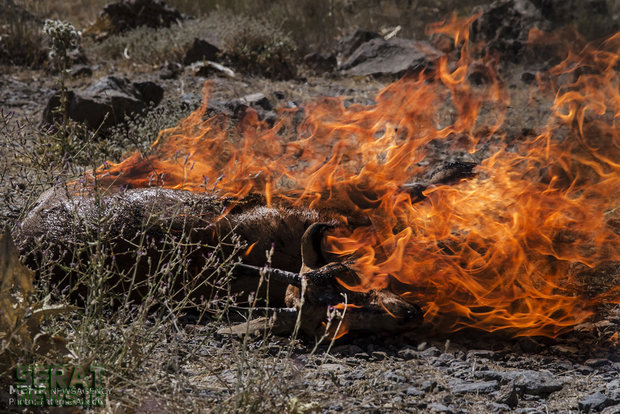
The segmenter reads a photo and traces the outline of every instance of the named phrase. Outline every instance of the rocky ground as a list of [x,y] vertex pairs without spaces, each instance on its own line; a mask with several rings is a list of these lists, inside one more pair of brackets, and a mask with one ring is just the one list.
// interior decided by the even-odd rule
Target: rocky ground
[[[160,332],[150,331],[159,323],[149,319],[144,325],[146,333],[128,331],[130,325],[104,326],[100,331],[111,332],[109,342],[86,345],[79,338],[79,329],[69,319],[51,327],[61,329],[81,353],[90,345],[97,355],[124,344],[129,362],[118,361],[119,375],[108,375],[111,392],[108,408],[115,412],[165,412],[176,410],[307,413],[312,412],[504,412],[537,413],[589,412],[620,413],[620,309],[616,307],[605,318],[581,325],[559,338],[526,337],[516,338],[467,330],[452,334],[438,333],[430,325],[397,336],[347,336],[333,343],[315,345],[313,341],[264,336],[237,338],[215,333],[222,321],[197,324],[191,314],[162,324]],[[109,159],[118,160],[133,149],[146,150],[161,128],[170,127],[200,104],[202,84],[208,79],[214,83],[210,112],[235,117],[251,106],[266,121],[274,121],[278,107],[295,108],[318,96],[341,96],[345,103],[371,104],[377,92],[407,71],[431,68],[439,55],[451,52],[433,39],[420,40],[414,45],[389,31],[380,33],[352,30],[331,48],[257,66],[242,60],[209,33],[190,38],[172,59],[146,64],[127,42],[115,59],[106,59],[102,45],[114,49],[110,36],[132,40],[136,30],[122,33],[132,16],[108,8],[118,25],[96,29],[109,40],[89,40],[72,63],[64,84],[70,91],[68,116],[92,131],[105,124],[97,136],[87,131],[72,148],[90,148],[87,159],[69,157],[39,125],[58,121],[52,109],[58,102],[59,73],[49,66],[32,68],[3,62],[0,83],[0,224],[14,227],[44,189]],[[511,92],[512,101],[503,130],[510,137],[524,134],[545,115],[528,109],[529,88],[535,81],[536,71],[550,68],[552,61],[525,54],[524,47],[530,27],[552,30],[573,19],[591,36],[618,31],[617,11],[603,2],[592,1],[590,20],[584,18],[580,3],[568,12],[557,2],[503,0],[486,7],[473,36],[505,54],[506,61],[499,70]],[[6,371],[0,396],[0,407],[13,411],[17,408],[6,406]],[[286,77],[274,76],[274,68],[288,68],[290,64],[296,69]],[[159,23],[171,12],[173,21],[181,17],[172,12],[156,9]],[[136,339],[132,346],[126,343],[141,334],[153,347]],[[5,1],[0,7],[14,7],[11,1]]]

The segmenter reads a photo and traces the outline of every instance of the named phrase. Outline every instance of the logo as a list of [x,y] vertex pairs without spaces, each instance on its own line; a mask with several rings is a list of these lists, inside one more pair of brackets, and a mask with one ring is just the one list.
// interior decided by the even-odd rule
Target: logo
[[102,387],[102,376],[105,368],[93,365],[86,369],[79,365],[74,366],[66,365],[18,365],[16,369],[16,384],[10,387],[9,405],[16,406],[58,406],[105,407],[107,390]]

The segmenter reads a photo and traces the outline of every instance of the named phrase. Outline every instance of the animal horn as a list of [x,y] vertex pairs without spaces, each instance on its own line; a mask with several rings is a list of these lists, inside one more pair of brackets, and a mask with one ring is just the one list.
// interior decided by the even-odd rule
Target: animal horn
[[301,239],[301,247],[302,265],[301,274],[307,273],[308,271],[317,269],[328,264],[322,252],[322,241],[325,230],[333,229],[335,225],[321,222],[313,223],[304,233]]

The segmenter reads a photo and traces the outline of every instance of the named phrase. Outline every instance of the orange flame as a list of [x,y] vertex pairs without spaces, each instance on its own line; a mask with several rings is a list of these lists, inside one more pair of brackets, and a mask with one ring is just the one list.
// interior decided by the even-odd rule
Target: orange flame
[[[469,326],[490,331],[509,330],[515,334],[557,336],[590,317],[599,303],[620,303],[618,280],[609,281],[606,291],[588,292],[600,266],[620,262],[620,202],[619,77],[620,33],[596,47],[584,44],[581,50],[570,50],[567,44],[557,50],[567,51],[566,58],[547,73],[538,73],[538,83],[530,92],[508,90],[492,58],[473,59],[469,51],[468,26],[475,17],[465,20],[454,19],[430,28],[432,32],[452,35],[459,50],[458,60],[442,57],[436,71],[403,78],[380,91],[373,106],[351,105],[347,109],[339,98],[325,98],[306,105],[306,119],[295,129],[291,110],[281,109],[278,122],[271,129],[251,110],[234,129],[222,115],[203,120],[211,84],[205,83],[203,105],[175,127],[161,132],[148,158],[135,154],[119,164],[101,167],[95,172],[100,183],[140,187],[156,185],[242,198],[252,192],[264,194],[270,204],[304,206],[326,210],[348,217],[365,217],[370,225],[342,229],[326,239],[331,252],[353,258],[362,283],[351,288],[362,291],[391,287],[407,299],[424,305],[427,319],[454,330]],[[481,161],[475,177],[450,186],[442,185],[426,189],[424,201],[415,203],[402,186],[424,174],[438,157],[432,147],[440,145],[455,154],[470,154]],[[530,133],[509,133],[512,98],[530,117],[523,117]],[[473,70],[483,74],[485,85],[472,86],[468,79]],[[541,32],[532,32],[531,40],[544,38]]]

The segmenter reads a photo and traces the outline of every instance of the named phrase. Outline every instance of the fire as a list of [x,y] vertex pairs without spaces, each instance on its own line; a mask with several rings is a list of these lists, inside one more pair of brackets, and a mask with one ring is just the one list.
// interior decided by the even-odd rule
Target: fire
[[[443,57],[434,71],[404,77],[378,93],[375,105],[345,107],[341,99],[324,98],[307,105],[305,120],[295,128],[293,121],[294,110],[282,109],[277,123],[271,128],[250,111],[235,128],[222,116],[204,119],[211,83],[205,85],[203,106],[172,128],[161,132],[148,158],[136,153],[119,164],[109,164],[95,171],[99,183],[140,187],[155,185],[241,198],[251,193],[262,193],[269,204],[313,207],[366,224],[343,227],[326,239],[333,254],[353,257],[361,283],[350,288],[362,291],[389,287],[407,299],[425,305],[426,319],[451,330],[473,327],[488,331],[507,330],[516,335],[557,336],[590,317],[600,303],[620,303],[620,289],[617,278],[595,292],[588,291],[603,266],[620,262],[620,197],[619,80],[620,33],[599,44],[564,43],[565,59],[546,73],[538,73],[537,82],[520,102],[499,75],[494,57],[473,58],[475,46],[468,39],[468,26],[477,16],[464,20],[452,19],[429,30],[453,37],[459,58]],[[438,159],[436,147],[478,160],[477,175],[453,185],[440,185],[424,191],[425,199],[419,202],[403,189]],[[526,132],[510,134],[505,126],[513,104],[532,112]],[[473,85],[469,79],[474,71],[484,78],[483,85]],[[531,42],[553,39],[533,30]]]

